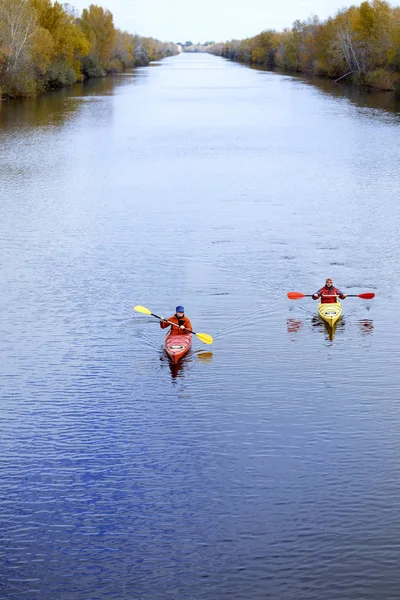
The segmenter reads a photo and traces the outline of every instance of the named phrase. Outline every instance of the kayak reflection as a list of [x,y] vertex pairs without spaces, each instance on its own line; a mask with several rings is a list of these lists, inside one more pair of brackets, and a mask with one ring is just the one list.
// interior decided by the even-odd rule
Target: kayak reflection
[[160,354],[160,362],[167,362],[169,366],[171,374],[172,380],[176,380],[177,378],[184,377],[185,371],[190,364],[195,360],[199,360],[202,364],[208,364],[212,362],[213,354],[212,352],[205,352],[201,350],[193,352],[192,348],[178,363],[173,363],[171,359],[168,356],[164,348]]
[[326,335],[326,339],[329,339],[329,341],[333,341],[337,332],[343,332],[345,327],[345,321],[342,319],[340,319],[332,326],[327,323],[328,322],[322,321],[319,317],[315,316],[312,319],[312,326],[317,329],[325,330]]
[[179,378],[184,376],[184,372],[186,367],[192,362],[192,352],[190,351],[180,360],[176,363],[173,363],[166,353],[164,348],[160,357],[160,362],[167,362],[169,366],[171,374],[171,377],[173,381]]
[[[312,316],[311,323],[312,328],[324,332],[326,337],[329,341],[333,341],[336,335],[344,332],[346,325],[346,319],[341,318],[332,328],[327,322],[323,321],[317,316]],[[303,327],[304,323],[301,319],[289,318],[287,320],[287,331],[291,338],[291,341],[295,341],[297,335]],[[374,327],[373,321],[369,319],[362,319],[357,321],[358,328],[363,336],[372,334]]]
[[177,363],[173,363],[169,359],[169,364],[171,375],[172,380],[174,381],[178,378],[183,376],[183,374],[185,366],[185,360],[183,359]]
[[[343,330],[345,324],[343,320],[338,321],[333,327],[324,321],[323,321],[317,316],[313,316],[311,319],[311,327],[326,333],[326,338],[333,342],[333,340],[337,331]],[[295,341],[297,335],[303,327],[304,325],[303,321],[299,319],[289,318],[287,320],[287,332],[291,337],[291,341]]]

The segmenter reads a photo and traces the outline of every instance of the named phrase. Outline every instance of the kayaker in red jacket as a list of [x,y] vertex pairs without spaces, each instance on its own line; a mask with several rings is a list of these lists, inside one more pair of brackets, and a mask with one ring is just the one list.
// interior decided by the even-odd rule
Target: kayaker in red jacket
[[333,286],[332,278],[327,278],[326,282],[324,287],[323,287],[311,296],[315,300],[321,297],[321,303],[336,303],[338,296],[341,300],[346,298],[346,294],[342,293],[339,289]]
[[170,335],[180,335],[185,334],[192,331],[192,326],[191,322],[189,318],[184,315],[184,306],[176,306],[176,314],[167,319],[160,319],[160,326],[163,330],[171,325],[167,321],[174,323],[171,327]]

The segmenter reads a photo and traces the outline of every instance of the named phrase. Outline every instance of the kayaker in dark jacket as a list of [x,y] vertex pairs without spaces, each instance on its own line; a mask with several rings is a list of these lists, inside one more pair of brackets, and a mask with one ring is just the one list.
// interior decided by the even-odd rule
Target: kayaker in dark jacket
[[312,299],[316,300],[321,297],[321,303],[335,303],[337,300],[337,296],[341,299],[345,299],[346,295],[337,288],[333,286],[332,278],[328,278],[326,281],[325,286],[312,295]]
[[184,306],[176,306],[176,314],[167,319],[161,318],[160,322],[160,326],[163,330],[171,325],[167,321],[174,323],[171,327],[170,335],[180,335],[185,334],[192,331],[192,326],[191,322],[189,318],[184,315]]

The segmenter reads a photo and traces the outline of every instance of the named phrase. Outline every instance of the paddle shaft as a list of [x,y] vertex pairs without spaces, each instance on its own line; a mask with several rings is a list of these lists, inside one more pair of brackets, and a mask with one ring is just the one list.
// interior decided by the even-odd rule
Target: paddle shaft
[[[147,308],[140,305],[136,305],[133,309],[143,314],[150,315],[173,326],[180,328],[179,325],[168,320],[166,320],[159,316],[153,313]],[[203,343],[208,344],[213,344],[213,339],[211,335],[204,333],[197,333],[192,330],[190,330],[185,327],[182,328],[189,333],[192,333],[198,337]]]
[[[316,294],[309,295],[298,292],[288,292],[287,295],[289,299],[294,300],[300,299],[306,297],[314,297]],[[375,293],[367,292],[369,293],[351,294],[345,294],[344,297],[357,297],[363,299],[369,300],[375,297]],[[321,294],[321,297],[330,297],[334,296],[340,298],[340,296],[336,294]]]
[[[178,327],[180,328],[177,324],[167,320],[163,319],[159,316],[153,313],[151,313],[152,316],[160,320],[160,321],[162,320],[176,327]],[[192,333],[196,335],[198,334],[192,330],[190,330],[185,328],[185,329],[188,333]]]

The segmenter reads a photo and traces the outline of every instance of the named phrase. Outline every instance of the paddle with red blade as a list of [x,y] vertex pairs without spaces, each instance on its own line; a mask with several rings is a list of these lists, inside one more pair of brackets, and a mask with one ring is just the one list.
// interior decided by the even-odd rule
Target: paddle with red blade
[[[306,297],[311,297],[314,295],[310,294],[305,294],[298,292],[288,292],[287,295],[289,299],[293,300],[297,300]],[[373,298],[375,297],[375,293],[363,293],[359,294],[347,294],[346,297],[357,297],[368,300]]]

